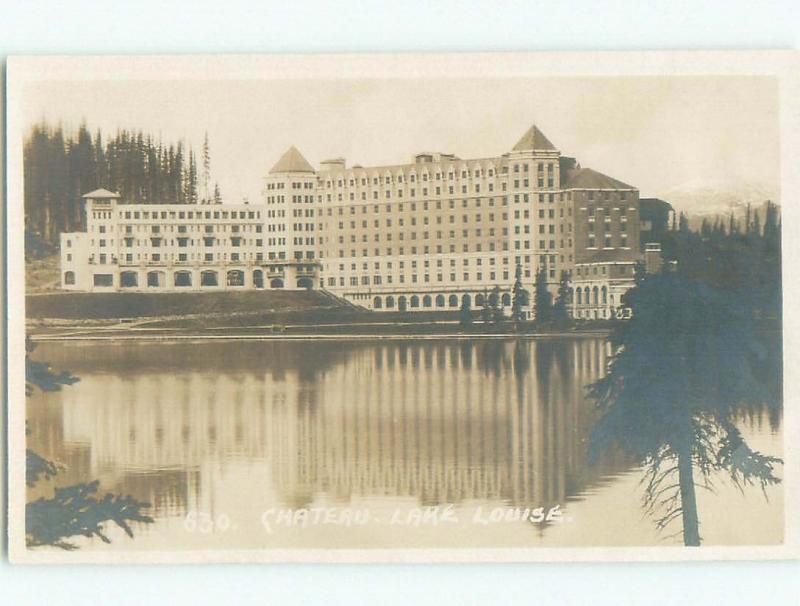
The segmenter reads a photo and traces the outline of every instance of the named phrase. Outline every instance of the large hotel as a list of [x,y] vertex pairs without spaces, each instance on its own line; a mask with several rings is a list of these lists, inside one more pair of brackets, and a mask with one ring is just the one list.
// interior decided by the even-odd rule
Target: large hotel
[[86,232],[61,234],[62,288],[72,290],[98,292],[150,291],[155,292],[320,288],[364,308],[383,311],[454,310],[466,303],[476,309],[499,287],[499,304],[509,308],[516,267],[520,267],[524,286],[532,294],[537,272],[543,269],[554,294],[564,271],[570,278],[572,315],[579,318],[607,318],[619,310],[620,297],[633,284],[635,262],[643,258],[639,241],[639,191],[634,187],[581,165],[560,153],[536,126],[532,126],[507,153],[489,158],[462,159],[450,153],[418,153],[409,164],[370,167],[348,166],[344,158],[322,161],[318,171],[292,146],[265,176],[263,198],[258,204],[164,205],[126,203],[114,192],[99,190],[86,194]]

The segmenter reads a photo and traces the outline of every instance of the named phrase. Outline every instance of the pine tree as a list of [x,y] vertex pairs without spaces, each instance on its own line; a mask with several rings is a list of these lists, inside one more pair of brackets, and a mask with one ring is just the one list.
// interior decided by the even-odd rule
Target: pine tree
[[464,328],[471,326],[472,322],[472,314],[470,310],[469,302],[466,298],[462,298],[462,301],[459,313],[459,322],[461,327]]
[[681,211],[679,218],[678,231],[682,233],[689,233],[689,223],[687,215]]
[[518,325],[524,318],[523,307],[528,304],[528,296],[522,284],[522,269],[520,263],[517,263],[515,271],[515,281],[512,288],[512,318]]
[[202,164],[203,172],[202,176],[203,192],[203,203],[208,203],[211,201],[209,188],[210,184],[210,154],[208,132],[205,130],[202,152]]
[[546,268],[543,265],[537,272],[535,284],[535,319],[537,323],[549,323],[553,318],[553,311],[552,296],[548,289],[547,284]]
[[216,204],[222,204],[222,198],[220,190],[219,184],[215,182],[213,203]]
[[558,294],[553,307],[553,315],[556,322],[562,324],[569,322],[571,316],[570,315],[569,307],[571,302],[571,293],[569,283],[569,273],[563,270],[561,273]]

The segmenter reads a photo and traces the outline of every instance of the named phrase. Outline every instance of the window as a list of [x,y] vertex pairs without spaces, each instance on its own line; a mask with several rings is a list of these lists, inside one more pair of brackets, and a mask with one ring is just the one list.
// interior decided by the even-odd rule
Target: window
[[113,274],[93,274],[93,282],[94,286],[103,287],[109,287],[113,286]]

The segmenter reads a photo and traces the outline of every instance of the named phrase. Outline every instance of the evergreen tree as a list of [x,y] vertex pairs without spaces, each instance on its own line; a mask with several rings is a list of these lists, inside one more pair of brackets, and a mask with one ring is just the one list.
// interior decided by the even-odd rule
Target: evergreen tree
[[615,353],[606,376],[591,387],[590,395],[599,405],[603,415],[593,429],[590,442],[590,460],[596,460],[600,452],[621,448],[635,457],[636,462],[646,467],[645,510],[657,515],[657,527],[664,528],[674,520],[682,518],[684,543],[692,547],[701,543],[694,474],[700,474],[707,486],[714,471],[726,471],[737,485],[769,485],[780,481],[773,473],[780,460],[752,450],[736,425],[742,414],[749,414],[765,406],[774,411],[780,408],[780,362],[780,347],[758,332],[748,305],[700,281],[694,280],[679,271],[650,276],[628,293],[626,301],[633,311],[631,319],[617,326],[611,340]]
[[515,271],[515,281],[512,288],[512,318],[517,325],[524,319],[524,314],[523,307],[528,306],[528,294],[522,284],[522,269],[520,263],[517,263]]
[[500,322],[503,316],[500,305],[501,293],[499,286],[495,286],[492,290],[489,296],[490,314],[490,319],[492,323],[496,324]]
[[[99,480],[54,488],[52,498],[43,496],[26,504],[25,521],[26,543],[28,547],[50,546],[72,551],[78,546],[68,541],[74,537],[97,537],[107,544],[110,540],[106,534],[105,525],[110,522],[120,527],[129,537],[133,538],[132,522],[152,523],[153,519],[143,511],[151,507],[149,503],[141,502],[128,495],[123,496],[107,493],[100,499],[95,496],[99,487]],[[68,372],[54,372],[47,363],[33,360],[31,355],[36,346],[29,338],[26,342],[26,395],[30,397],[37,389],[46,392],[58,391],[63,387],[74,383],[79,380]],[[29,448],[26,452],[26,484],[31,488],[58,475],[62,466],[41,456]]]
[[211,196],[209,187],[210,185],[210,154],[208,132],[206,131],[204,135],[204,140],[202,150],[202,164],[203,172],[202,176],[203,194],[203,203],[209,203],[211,200]]
[[679,218],[678,231],[682,233],[689,233],[689,223],[687,215],[681,211]]
[[553,307],[552,296],[547,287],[547,280],[546,269],[543,265],[537,272],[535,284],[535,320],[539,323],[549,323],[553,318]]
[[23,153],[24,196],[27,253],[36,248],[38,254],[49,254],[58,245],[58,233],[65,231],[78,231],[84,229],[83,194],[100,187],[116,191],[126,203],[177,203],[183,201],[185,180],[191,189],[194,182],[194,195],[196,199],[196,167],[193,179],[186,179],[187,168],[183,164],[181,144],[176,155],[173,145],[168,151],[143,133],[120,130],[105,142],[100,130],[92,137],[86,125],[82,123],[75,133],[66,135],[60,126],[53,127],[44,122],[34,125],[24,142]]
[[213,203],[216,204],[222,204],[222,198],[219,185],[218,183],[215,183],[214,192],[214,196]]
[[459,322],[462,328],[466,328],[472,325],[472,314],[470,309],[469,302],[464,298],[462,298],[462,302],[460,307],[459,316]]
[[569,274],[565,271],[561,271],[558,294],[553,307],[553,316],[555,321],[562,325],[569,322],[571,317],[570,312],[571,294],[569,282]]

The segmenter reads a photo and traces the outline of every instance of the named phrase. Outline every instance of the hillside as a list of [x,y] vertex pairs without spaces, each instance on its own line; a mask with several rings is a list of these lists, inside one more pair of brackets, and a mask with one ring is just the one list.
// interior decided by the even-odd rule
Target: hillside
[[76,292],[30,293],[26,295],[26,310],[28,319],[64,319],[87,320],[155,318],[191,316],[206,316],[283,311],[306,311],[320,309],[340,308],[341,304],[317,291],[248,291],[244,292],[131,293],[80,293]]

